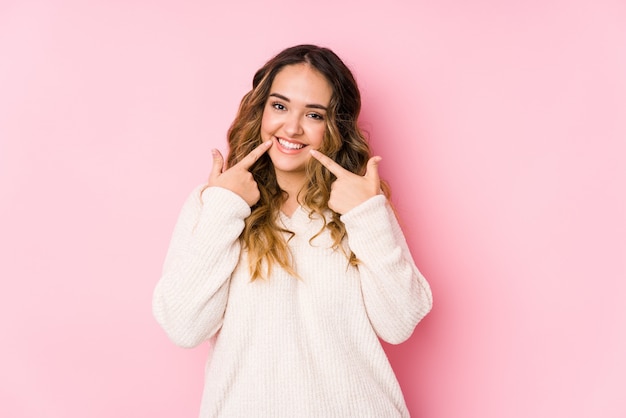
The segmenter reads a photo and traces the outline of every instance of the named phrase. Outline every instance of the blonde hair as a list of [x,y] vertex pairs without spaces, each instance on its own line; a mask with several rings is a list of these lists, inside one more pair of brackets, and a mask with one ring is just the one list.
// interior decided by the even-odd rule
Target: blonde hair
[[[237,115],[228,132],[229,153],[226,165],[231,168],[261,143],[260,129],[263,112],[274,78],[285,66],[306,63],[323,75],[331,86],[333,91],[326,118],[326,129],[323,142],[319,151],[333,159],[344,168],[359,175],[364,175],[371,153],[369,145],[357,122],[361,106],[360,93],[352,73],[336,54],[329,49],[312,45],[300,45],[283,50],[255,73],[253,80],[253,88],[242,98]],[[286,193],[279,187],[270,157],[266,153],[249,170],[258,184],[260,199],[251,209],[251,214],[245,221],[245,227],[240,236],[243,246],[247,251],[251,280],[269,276],[273,265],[278,264],[294,277],[298,276],[292,265],[290,252],[284,234],[294,236],[292,232],[277,224],[277,218],[282,205],[286,199]],[[333,243],[332,247],[346,253],[341,243],[346,235],[346,231],[338,213],[331,211],[328,207],[331,183],[336,179],[333,174],[312,158],[306,168],[306,183],[299,195],[303,206],[310,210],[310,216],[319,215],[324,221],[323,228],[311,240],[320,234],[325,229],[329,230]],[[350,265],[357,265],[358,261],[354,254],[345,254]],[[383,182],[383,191],[389,196],[389,187]],[[330,220],[324,215],[331,212]]]

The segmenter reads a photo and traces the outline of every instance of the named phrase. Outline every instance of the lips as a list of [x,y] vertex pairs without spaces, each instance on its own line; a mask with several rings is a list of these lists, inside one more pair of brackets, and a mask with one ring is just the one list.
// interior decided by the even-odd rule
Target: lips
[[306,145],[299,143],[288,141],[284,139],[276,137],[277,141],[281,146],[282,147],[289,150],[298,150],[304,148]]

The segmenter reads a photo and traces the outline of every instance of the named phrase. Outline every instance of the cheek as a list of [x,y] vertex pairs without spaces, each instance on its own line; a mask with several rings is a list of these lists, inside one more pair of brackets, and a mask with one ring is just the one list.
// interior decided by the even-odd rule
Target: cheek
[[264,111],[262,116],[261,125],[261,133],[266,132],[271,130],[272,128],[272,119],[270,115],[265,111]]
[[324,137],[326,130],[325,124],[324,126],[319,127],[315,127],[315,129],[311,131],[311,136],[312,142],[314,142],[317,148],[318,147],[322,145]]

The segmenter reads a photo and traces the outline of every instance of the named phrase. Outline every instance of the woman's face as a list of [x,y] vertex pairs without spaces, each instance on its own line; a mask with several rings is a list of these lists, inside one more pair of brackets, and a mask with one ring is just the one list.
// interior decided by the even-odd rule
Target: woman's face
[[277,180],[304,179],[306,163],[311,158],[309,150],[321,147],[326,129],[327,110],[332,96],[332,88],[326,79],[316,70],[307,64],[296,64],[284,67],[274,78],[263,113],[261,128],[262,141],[273,140],[273,145],[268,152],[276,171]]

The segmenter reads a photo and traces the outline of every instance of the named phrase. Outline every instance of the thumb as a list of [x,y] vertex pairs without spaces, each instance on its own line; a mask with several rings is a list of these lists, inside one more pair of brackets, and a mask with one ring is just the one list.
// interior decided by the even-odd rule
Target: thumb
[[377,182],[380,182],[379,174],[378,169],[379,164],[382,159],[383,158],[379,156],[375,156],[371,158],[370,158],[367,164],[365,176],[364,175],[365,178],[373,180]]
[[212,150],[213,163],[211,171],[209,178],[209,182],[216,180],[220,176],[223,171],[224,161],[223,157],[217,148]]

